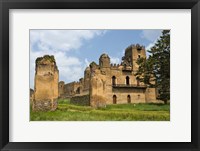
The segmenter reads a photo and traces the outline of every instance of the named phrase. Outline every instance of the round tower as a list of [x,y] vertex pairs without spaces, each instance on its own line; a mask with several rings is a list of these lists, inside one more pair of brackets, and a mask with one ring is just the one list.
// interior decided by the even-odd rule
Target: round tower
[[102,54],[99,59],[99,64],[100,68],[109,68],[110,66],[110,57],[106,54]]

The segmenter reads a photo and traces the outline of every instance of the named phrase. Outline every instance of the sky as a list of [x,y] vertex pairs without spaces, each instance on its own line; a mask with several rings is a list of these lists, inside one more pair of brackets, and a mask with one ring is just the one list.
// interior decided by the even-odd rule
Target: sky
[[98,65],[100,54],[104,53],[108,54],[111,60],[111,63],[120,63],[121,59],[124,54],[125,49],[132,44],[139,44],[145,46],[146,50],[149,50],[160,36],[163,30],[30,30],[30,87],[34,89],[35,62],[37,57],[41,57],[45,55],[54,55],[59,71],[59,81],[63,81],[66,83],[74,81],[78,81],[82,76],[83,78],[85,68],[94,60]]

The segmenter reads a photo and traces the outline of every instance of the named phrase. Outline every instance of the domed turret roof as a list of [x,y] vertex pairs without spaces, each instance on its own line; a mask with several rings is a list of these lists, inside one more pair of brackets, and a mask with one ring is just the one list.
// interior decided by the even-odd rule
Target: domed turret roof
[[109,58],[108,54],[103,53],[100,57],[101,58]]

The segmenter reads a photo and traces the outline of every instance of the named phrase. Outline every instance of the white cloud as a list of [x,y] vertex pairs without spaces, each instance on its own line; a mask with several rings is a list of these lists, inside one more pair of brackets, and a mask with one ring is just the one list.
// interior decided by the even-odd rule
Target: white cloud
[[38,44],[40,52],[41,51],[49,50],[54,51],[68,51],[74,49],[76,50],[77,49],[81,47],[83,43],[83,40],[89,40],[93,38],[95,36],[97,36],[105,34],[106,31],[102,30],[31,30],[30,33],[30,37],[31,47],[34,47],[34,44]]
[[156,38],[157,39],[161,34],[162,30],[142,30],[141,37],[142,38],[144,38],[148,40],[149,41],[154,42]]
[[151,49],[151,47],[153,47],[156,41],[152,43],[150,43],[148,44],[145,49],[146,49],[146,51]]
[[89,67],[90,63],[86,57],[85,60],[85,67]]
[[[150,40],[150,43],[146,45],[146,51],[149,50],[150,50],[150,48],[154,46],[157,41],[157,39],[161,36],[162,32],[162,30],[142,30],[141,37],[142,38],[144,38],[148,40],[149,42]],[[149,54],[147,51],[147,56],[148,58]]]
[[113,64],[120,64],[121,59],[119,58],[110,56],[110,62]]
[[37,51],[35,52],[31,51],[30,56],[31,54],[30,65],[30,84],[31,88],[34,88],[34,81],[35,65],[35,61],[37,57],[39,57],[43,56],[47,54],[50,55],[54,55],[55,59],[56,59],[56,63],[58,67],[59,71],[59,80],[66,81],[76,81],[83,76],[84,67],[83,64],[78,58],[74,57],[67,56],[64,52],[56,52],[52,53],[52,52],[41,51]]
[[61,81],[69,82],[76,81],[83,76],[84,71],[86,66],[88,66],[89,62],[86,58],[85,62],[81,62],[77,57],[70,56],[68,52],[74,50],[79,49],[83,44],[84,40],[89,40],[95,37],[96,36],[100,36],[106,33],[106,31],[100,30],[31,30],[30,33],[30,84],[31,88],[35,88],[34,87],[35,61],[37,57],[39,57],[43,56],[47,54],[50,55],[54,55],[59,71],[59,80]]

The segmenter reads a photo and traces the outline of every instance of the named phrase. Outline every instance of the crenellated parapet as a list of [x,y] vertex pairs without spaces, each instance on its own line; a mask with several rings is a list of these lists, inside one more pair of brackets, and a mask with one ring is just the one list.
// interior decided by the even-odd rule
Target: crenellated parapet
[[120,65],[121,64],[111,64],[110,68],[111,70],[114,69],[119,69]]
[[125,51],[125,52],[131,50],[131,49],[142,50],[142,49],[145,50],[145,46],[138,44],[132,44],[126,48]]

